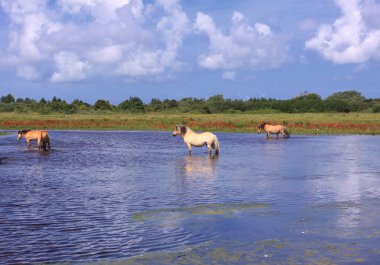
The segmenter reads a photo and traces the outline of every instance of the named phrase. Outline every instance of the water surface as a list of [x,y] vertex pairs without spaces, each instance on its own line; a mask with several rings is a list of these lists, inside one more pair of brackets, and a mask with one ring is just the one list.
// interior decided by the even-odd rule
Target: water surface
[[24,140],[17,143],[15,134],[0,136],[0,263],[84,263],[118,261],[123,262],[143,262],[127,258],[142,255],[147,265],[154,260],[161,264],[181,263],[194,264],[194,254],[204,263],[245,264],[249,262],[338,262],[361,262],[376,264],[380,257],[380,136],[294,136],[289,139],[265,139],[264,135],[250,134],[220,133],[221,151],[219,157],[208,157],[206,148],[193,148],[193,156],[188,156],[186,147],[181,138],[173,138],[169,132],[96,132],[51,131],[52,152],[41,152],[35,147],[27,148]]

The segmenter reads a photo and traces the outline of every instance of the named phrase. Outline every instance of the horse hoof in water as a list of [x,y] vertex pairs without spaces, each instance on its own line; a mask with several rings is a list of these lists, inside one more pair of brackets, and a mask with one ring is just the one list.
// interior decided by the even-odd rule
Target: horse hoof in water
[[27,146],[30,147],[30,141],[37,141],[38,143],[39,150],[44,149],[42,150],[46,151],[50,150],[50,138],[47,131],[45,130],[22,130],[18,131],[17,139],[19,140],[23,137],[25,138],[27,142]]
[[218,137],[214,134],[209,132],[201,133],[197,133],[193,131],[188,127],[184,125],[180,124],[177,124],[173,132],[173,136],[181,135],[184,141],[187,146],[189,151],[189,155],[191,155],[192,151],[192,146],[199,147],[201,147],[207,145],[209,153],[211,154],[213,148],[215,154],[219,154],[220,147]]
[[279,138],[279,134],[281,133],[284,139],[285,138],[289,137],[289,135],[288,128],[282,125],[271,125],[265,122],[265,123],[260,124],[258,127],[258,134],[260,134],[263,129],[266,133],[268,139],[269,137],[269,135],[272,134],[276,134],[276,137]]

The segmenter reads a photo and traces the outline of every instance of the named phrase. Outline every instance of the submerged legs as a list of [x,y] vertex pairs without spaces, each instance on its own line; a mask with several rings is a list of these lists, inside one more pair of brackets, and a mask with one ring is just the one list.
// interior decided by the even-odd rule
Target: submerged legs
[[187,143],[188,150],[190,155],[192,154],[192,151],[191,144]]
[[211,144],[207,143],[208,151],[211,156],[212,151],[212,147],[213,147]]

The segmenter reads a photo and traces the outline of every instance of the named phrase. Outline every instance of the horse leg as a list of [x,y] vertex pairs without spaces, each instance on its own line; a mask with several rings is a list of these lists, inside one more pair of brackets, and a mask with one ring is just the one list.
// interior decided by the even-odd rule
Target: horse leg
[[211,155],[213,147],[213,145],[209,143],[207,143],[208,151],[210,155]]
[[279,133],[276,133],[276,137],[278,140],[279,136]]
[[190,156],[192,153],[192,151],[191,144],[187,144],[188,149]]

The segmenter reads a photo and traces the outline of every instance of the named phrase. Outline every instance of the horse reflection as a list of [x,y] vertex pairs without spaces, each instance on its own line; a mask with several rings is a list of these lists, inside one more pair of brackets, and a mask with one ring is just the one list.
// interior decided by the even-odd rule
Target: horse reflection
[[183,169],[184,174],[189,177],[194,178],[202,177],[203,178],[213,178],[215,177],[216,169],[216,163],[218,159],[218,156],[209,156],[205,157],[199,156],[192,156],[190,155],[184,158]]

